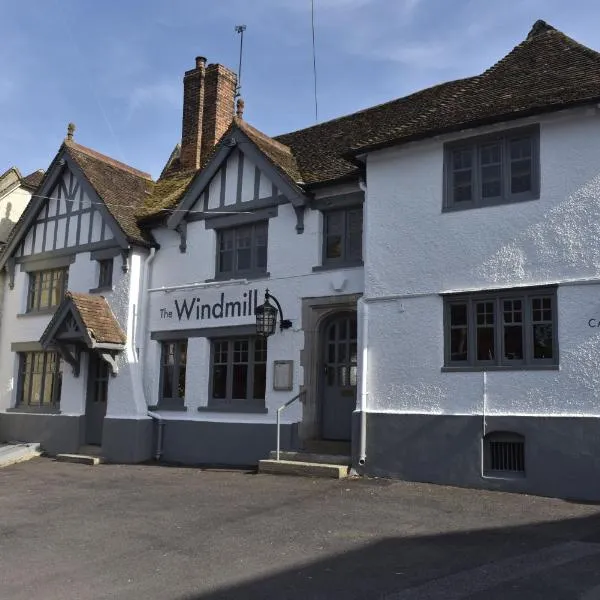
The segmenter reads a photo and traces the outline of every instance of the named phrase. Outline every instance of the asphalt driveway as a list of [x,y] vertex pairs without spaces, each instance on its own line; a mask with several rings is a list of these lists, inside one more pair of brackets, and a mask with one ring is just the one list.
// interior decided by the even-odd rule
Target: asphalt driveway
[[557,500],[379,480],[332,481],[152,466],[87,466],[57,463],[50,459],[37,459],[0,470],[0,596],[2,600],[128,599],[161,600],[272,599],[432,599],[600,599],[600,507]]

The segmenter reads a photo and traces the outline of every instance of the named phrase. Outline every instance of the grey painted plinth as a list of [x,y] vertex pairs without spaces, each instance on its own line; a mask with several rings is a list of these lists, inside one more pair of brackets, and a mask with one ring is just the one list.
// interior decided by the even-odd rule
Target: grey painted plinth
[[[276,425],[267,423],[235,423],[183,420],[166,420],[163,432],[163,452],[161,460],[177,464],[200,465],[256,466],[259,460],[268,458],[269,452],[276,448]],[[297,424],[283,424],[281,428],[281,448],[287,450],[297,450]]]
[[44,414],[11,412],[0,414],[0,441],[36,442],[40,443],[42,450],[51,455],[77,452],[81,442],[84,422],[82,416],[69,416],[57,414]]
[[[359,470],[362,474],[396,478],[405,480],[525,493],[570,499],[600,501],[600,419],[593,417],[486,416],[486,432],[499,431],[515,432],[525,436],[525,475],[520,477],[498,478],[483,477],[481,471],[483,416],[389,414],[369,413],[367,417],[367,457],[365,466]],[[353,466],[357,465],[357,445],[353,446]]]
[[117,463],[138,463],[150,460],[153,456],[154,425],[152,419],[148,418],[138,419],[127,419],[106,417],[104,420],[102,442],[102,455],[107,461]]

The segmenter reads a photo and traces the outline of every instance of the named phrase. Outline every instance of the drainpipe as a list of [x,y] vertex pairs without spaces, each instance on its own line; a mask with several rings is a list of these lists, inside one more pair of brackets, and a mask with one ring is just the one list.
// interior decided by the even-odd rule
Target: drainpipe
[[[138,373],[139,381],[142,391],[144,390],[143,381],[143,373],[146,366],[145,361],[146,355],[145,351],[148,316],[150,273],[151,266],[156,254],[156,248],[151,248],[150,252],[144,261],[141,297],[141,309],[138,318],[138,327],[136,333],[136,343],[138,358]],[[147,415],[156,422],[158,428],[157,433],[156,444],[154,456],[155,460],[159,461],[163,452],[164,429],[165,423],[164,419],[158,414],[148,410]],[[146,399],[146,407],[148,403]]]
[[[358,466],[364,466],[366,462],[367,413],[368,401],[368,306],[363,297],[359,301],[362,317],[362,357],[361,372],[360,415],[359,451]],[[364,205],[367,205],[367,189],[366,180],[361,178],[359,181],[359,187],[363,191],[365,198]],[[363,261],[366,257],[366,250],[365,243],[366,235],[363,235]],[[368,219],[363,217],[363,232],[367,230]]]
[[359,411],[360,417],[359,446],[359,455],[358,462],[359,466],[364,466],[366,462],[367,413],[368,401],[368,305],[364,300],[360,299],[359,304],[362,316],[362,352],[361,375],[361,387]]
[[145,259],[144,264],[141,299],[141,309],[138,315],[138,328],[136,334],[136,345],[138,352],[138,360],[142,367],[142,372],[144,367],[144,355],[146,335],[147,316],[149,299],[149,282],[150,268],[156,254],[156,248],[151,248],[149,255]]

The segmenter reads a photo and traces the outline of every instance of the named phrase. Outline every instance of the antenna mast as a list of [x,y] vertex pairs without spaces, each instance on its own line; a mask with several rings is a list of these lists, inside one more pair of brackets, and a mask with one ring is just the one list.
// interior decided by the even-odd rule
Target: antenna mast
[[243,50],[243,39],[244,33],[246,29],[246,25],[239,25],[235,26],[235,33],[240,34],[240,48],[239,57],[238,80],[235,95],[236,98],[241,97],[242,66]]
[[317,74],[316,55],[315,36],[314,5],[314,0],[311,0],[311,18],[312,40],[313,67],[314,91],[315,115],[315,122],[318,123],[318,108],[317,85]]

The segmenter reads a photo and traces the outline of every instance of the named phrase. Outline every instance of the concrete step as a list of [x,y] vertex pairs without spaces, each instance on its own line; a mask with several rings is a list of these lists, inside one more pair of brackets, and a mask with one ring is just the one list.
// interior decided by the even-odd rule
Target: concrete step
[[[303,452],[287,451],[280,451],[280,460],[321,464],[351,465],[351,457],[348,455],[342,455],[320,454]],[[275,460],[276,458],[276,451],[271,451],[269,457],[270,459]]]
[[79,454],[90,456],[102,456],[102,447],[98,445],[83,445],[79,447],[78,455]]
[[102,457],[82,454],[72,454],[65,453],[56,455],[56,460],[60,462],[66,462],[89,465],[92,466],[104,463],[104,460]]
[[303,443],[303,450],[308,453],[323,455],[342,455],[344,456],[351,455],[351,446],[350,442],[313,439],[315,440],[305,440]]
[[341,464],[326,464],[305,462],[282,460],[279,461],[275,460],[267,459],[265,460],[260,460],[258,469],[260,473],[269,474],[292,475],[309,477],[330,478],[341,479],[348,477],[348,466]]
[[4,467],[10,465],[20,462],[26,461],[41,455],[40,443],[9,443],[0,445],[0,467]]

